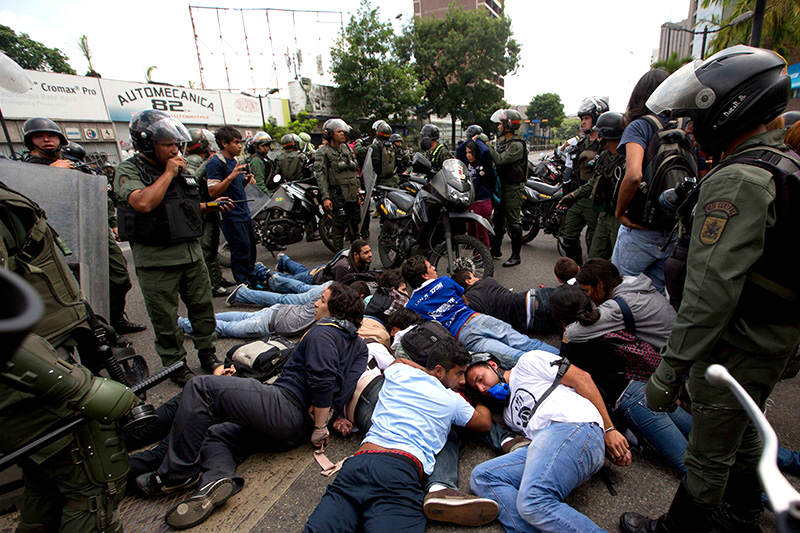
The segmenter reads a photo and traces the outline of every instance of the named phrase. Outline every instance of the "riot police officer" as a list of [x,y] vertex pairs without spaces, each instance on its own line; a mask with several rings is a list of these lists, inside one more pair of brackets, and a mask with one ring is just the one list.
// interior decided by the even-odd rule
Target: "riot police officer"
[[[108,207],[109,300],[110,312],[109,321],[119,334],[140,332],[146,329],[144,325],[131,322],[125,314],[126,296],[132,286],[129,275],[127,262],[116,240],[117,220],[115,214],[115,206],[109,193]],[[63,157],[62,148],[67,147],[69,143],[56,123],[46,118],[36,117],[27,120],[23,126],[24,142],[29,151],[25,161],[36,164],[42,164],[62,168],[75,168],[75,161]],[[72,157],[80,158],[80,151]],[[80,150],[85,157],[85,150],[80,146]]]
[[281,137],[281,141],[282,150],[278,155],[275,162],[276,168],[276,173],[280,175],[284,181],[291,182],[302,178],[303,155],[300,153],[297,139],[299,138],[296,134],[287,133]]
[[126,414],[137,401],[132,391],[120,383],[93,376],[90,370],[59,357],[70,344],[81,346],[92,333],[89,327],[90,310],[82,299],[79,285],[67,266],[59,241],[47,223],[43,210],[31,200],[0,183],[0,266],[18,274],[30,284],[42,300],[44,311],[43,317],[17,351],[1,350],[0,365],[0,453],[6,454],[62,426],[81,414],[90,419],[72,432],[35,452],[22,461],[24,487],[18,531],[51,531],[76,532],[123,531],[116,509],[124,494],[128,469],[127,453],[113,421]]
[[396,151],[390,139],[392,132],[392,128],[386,121],[380,120],[375,124],[375,137],[372,144],[372,165],[377,177],[376,184],[386,186],[397,187],[399,180],[397,173],[398,164]]
[[625,126],[624,116],[617,112],[607,111],[598,117],[596,128],[600,136],[602,150],[596,159],[592,179],[571,193],[563,197],[559,205],[570,205],[580,198],[591,198],[594,211],[598,212],[597,222],[588,252],[588,257],[610,259],[615,245],[620,224],[614,215],[615,211],[614,190],[624,174],[625,164],[625,155],[616,150]]
[[655,521],[634,513],[625,513],[619,522],[624,531],[633,532],[738,531],[759,531],[762,491],[756,471],[762,446],[757,431],[728,387],[712,385],[704,379],[705,370],[714,362],[725,366],[762,410],[800,336],[800,304],[795,262],[786,257],[787,249],[796,245],[797,217],[789,213],[797,204],[790,187],[781,187],[787,173],[800,171],[800,159],[783,144],[783,130],[768,131],[765,125],[784,110],[791,90],[784,59],[770,50],[739,45],[720,51],[704,61],[696,59],[667,78],[652,94],[646,104],[653,113],[692,117],[695,136],[703,151],[719,162],[698,184],[699,191],[680,208],[683,229],[691,234],[682,301],[670,339],[662,352],[662,360],[647,384],[646,399],[651,410],[674,410],[678,390],[687,379],[692,405],[692,429],[684,459],[687,470],[667,513]]
[[400,134],[393,133],[388,140],[392,145],[395,152],[396,169],[395,171],[397,175],[403,174],[411,165],[411,156],[409,151],[404,147],[403,138]]
[[[594,160],[600,151],[600,137],[594,127],[600,115],[609,110],[607,99],[600,97],[587,97],[582,101],[577,114],[581,120],[581,127],[585,134],[578,144],[573,152],[577,154],[577,174],[577,178],[571,180],[575,189],[592,179]],[[587,241],[590,246],[598,214],[592,207],[592,199],[587,197],[578,200],[569,208],[563,220],[559,234],[566,256],[571,258],[581,265],[583,257],[580,236],[585,225],[587,229]]]
[[439,128],[432,124],[425,124],[420,131],[420,146],[426,157],[431,163],[433,172],[440,170],[444,161],[453,157],[447,147],[439,141],[440,135]]
[[[185,171],[185,162],[178,147],[190,141],[189,133],[181,123],[162,110],[146,110],[133,115],[129,128],[134,147],[138,153],[117,166],[114,188],[119,200],[120,238],[131,241],[131,249],[146,307],[154,328],[156,349],[165,367],[184,358],[183,334],[177,326],[178,294],[185,303],[194,329],[193,340],[202,368],[209,373],[220,364],[215,353],[215,321],[209,276],[205,265],[200,239],[203,229],[199,188],[195,179]],[[193,374],[186,369],[171,379],[182,386]],[[225,206],[227,198],[217,198]]]
[[305,132],[301,132],[298,136],[300,140],[300,152],[308,155],[313,156],[316,149],[312,143],[311,138],[309,134]]
[[261,131],[256,133],[252,139],[252,152],[248,160],[250,167],[250,171],[254,176],[256,186],[265,194],[270,195],[269,185],[269,181],[274,172],[274,166],[272,160],[269,159],[270,145],[272,138],[268,133]]
[[512,249],[511,256],[501,265],[506,268],[521,264],[522,229],[521,218],[522,194],[527,177],[528,161],[527,143],[515,133],[522,123],[522,116],[515,109],[497,109],[489,120],[498,124],[498,136],[497,147],[488,146],[492,158],[501,184],[501,192],[500,205],[494,209],[493,224],[495,234],[492,241],[492,256],[502,257],[501,245],[506,228],[511,239]]
[[338,249],[343,248],[345,231],[349,231],[350,239],[358,238],[360,221],[358,168],[354,152],[346,143],[349,127],[342,119],[334,118],[325,122],[323,126],[323,138],[328,141],[315,152],[314,174],[320,190],[320,196],[325,210],[333,214],[333,221],[331,236],[334,246]]

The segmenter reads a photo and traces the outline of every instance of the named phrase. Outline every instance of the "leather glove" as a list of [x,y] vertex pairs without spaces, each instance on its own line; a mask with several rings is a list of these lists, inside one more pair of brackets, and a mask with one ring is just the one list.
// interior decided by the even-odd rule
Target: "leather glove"
[[326,425],[323,427],[314,429],[311,436],[311,445],[317,448],[327,445],[329,436],[329,431]]
[[674,411],[677,407],[676,401],[682,384],[684,380],[684,376],[679,375],[677,371],[669,363],[662,359],[658,367],[653,373],[647,383],[645,392],[647,405],[652,411],[670,412]]

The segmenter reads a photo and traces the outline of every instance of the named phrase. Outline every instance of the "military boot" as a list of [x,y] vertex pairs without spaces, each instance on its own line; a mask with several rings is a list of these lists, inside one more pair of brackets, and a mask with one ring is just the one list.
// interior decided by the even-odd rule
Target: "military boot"
[[502,248],[503,233],[499,228],[495,228],[496,233],[491,240],[491,254],[493,258],[502,258]]
[[215,348],[209,349],[203,349],[198,351],[198,360],[200,361],[201,367],[204,371],[210,374],[219,366],[224,364],[217,358]]
[[710,515],[713,507],[695,502],[682,482],[679,486],[669,509],[667,513],[656,519],[652,519],[638,513],[630,512],[623,513],[620,518],[620,529],[626,533],[703,533],[711,531]]
[[756,470],[745,471],[740,469],[731,469],[723,498],[723,503],[713,511],[711,519],[715,527],[715,531],[737,533],[758,533],[762,531],[759,522],[763,510],[761,485]]
[[512,249],[512,254],[506,261],[502,263],[502,267],[511,267],[519,265],[522,262],[520,257],[522,242],[522,230],[521,226],[517,224],[512,224],[509,229],[509,234],[511,239]]
[[582,265],[582,248],[579,240],[575,239],[562,239],[561,244],[565,256],[572,259],[580,266]]

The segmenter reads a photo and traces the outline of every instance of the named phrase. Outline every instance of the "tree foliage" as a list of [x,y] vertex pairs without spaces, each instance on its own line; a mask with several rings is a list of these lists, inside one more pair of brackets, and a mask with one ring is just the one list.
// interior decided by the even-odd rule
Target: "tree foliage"
[[563,119],[559,127],[553,128],[551,137],[555,140],[565,140],[576,135],[580,124],[580,119],[576,117],[569,117],[564,119]]
[[[790,64],[800,60],[800,3],[795,0],[770,0],[766,3],[760,47],[771,49],[782,55]],[[736,44],[749,44],[752,30],[752,17],[751,19],[722,30],[713,38],[707,51],[706,56]],[[702,4],[705,9],[713,4],[723,6],[723,13],[728,16],[724,19],[718,16],[713,16],[709,26],[723,26],[738,16],[755,8],[755,0],[703,0]]]
[[679,57],[678,52],[674,51],[665,59],[656,61],[651,64],[651,69],[662,69],[671,74],[680,68],[680,67],[694,59],[692,56]]
[[554,93],[545,93],[534,96],[531,100],[527,108],[526,113],[528,119],[546,119],[550,128],[556,128],[560,126],[565,117],[564,111],[564,107],[559,95]]
[[26,69],[75,74],[75,70],[69,65],[67,56],[57,48],[50,48],[22,33],[18,34],[8,26],[0,25],[0,50],[22,67]]
[[[519,61],[520,46],[512,37],[510,20],[504,15],[497,19],[484,9],[464,10],[453,4],[448,10],[445,19],[415,17],[413,23],[407,27],[399,40],[399,50],[404,61],[413,62],[418,78],[425,88],[424,105],[417,111],[421,114],[435,113],[441,117],[449,114],[454,126],[457,119],[466,119],[499,107],[503,96],[503,90],[498,84],[501,78],[516,69]],[[451,141],[455,143],[455,127]]]
[[310,133],[315,129],[319,121],[313,118],[309,118],[308,112],[304,110],[299,112],[291,122],[286,126],[277,126],[273,117],[270,117],[270,121],[265,124],[263,129],[275,140],[279,141],[282,136],[288,133],[294,133],[298,134],[303,132]]
[[362,0],[359,10],[353,15],[331,51],[332,73],[337,86],[334,92],[333,105],[345,120],[350,121],[361,118],[405,119],[413,107],[417,105],[423,94],[412,67],[399,59],[395,47],[395,37],[391,24],[380,20],[378,8],[373,8],[368,0]]

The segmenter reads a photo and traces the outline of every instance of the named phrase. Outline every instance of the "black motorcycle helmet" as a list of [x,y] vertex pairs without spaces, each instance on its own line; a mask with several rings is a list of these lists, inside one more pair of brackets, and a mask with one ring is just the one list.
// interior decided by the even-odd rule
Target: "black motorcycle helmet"
[[33,150],[36,148],[32,142],[32,137],[35,133],[44,132],[48,132],[56,134],[60,139],[60,143],[59,150],[68,144],[67,140],[60,128],[55,122],[47,118],[39,117],[35,117],[27,120],[23,125],[23,133],[24,143],[28,150]]
[[438,140],[440,136],[439,128],[432,124],[426,124],[421,128],[420,133],[420,137],[426,137],[432,140]]
[[83,161],[86,156],[86,152],[85,148],[81,145],[77,143],[73,142],[69,142],[67,146],[62,149],[62,153],[65,157],[79,161]]
[[577,116],[580,118],[587,115],[591,116],[593,126],[597,124],[599,116],[609,110],[608,99],[604,97],[586,97],[581,103],[578,109]]
[[482,126],[474,124],[467,127],[465,131],[465,135],[466,139],[471,140],[475,136],[483,132]]
[[607,111],[600,115],[597,120],[595,127],[603,139],[618,140],[621,138],[625,125],[625,120],[623,114],[618,112]]
[[190,142],[191,138],[188,131],[182,123],[164,111],[156,110],[143,110],[132,116],[129,126],[130,134],[134,148],[139,152],[151,158],[155,158],[154,142],[171,142],[183,144]]
[[737,45],[721,51],[704,60],[696,60],[686,64],[668,78],[655,90],[646,103],[647,107],[656,114],[668,113],[673,117],[687,116],[692,118],[694,125],[694,136],[705,152],[713,156],[718,155],[738,136],[760,124],[768,123],[783,111],[787,103],[790,91],[790,80],[786,72],[786,61],[773,51],[741,45]]

